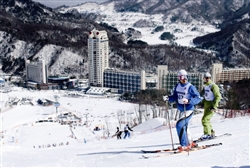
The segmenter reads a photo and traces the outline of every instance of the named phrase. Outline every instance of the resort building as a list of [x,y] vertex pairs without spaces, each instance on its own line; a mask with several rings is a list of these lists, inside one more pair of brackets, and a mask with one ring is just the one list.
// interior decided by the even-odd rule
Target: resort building
[[103,87],[104,85],[103,78],[104,70],[109,67],[109,49],[107,32],[106,31],[102,31],[94,30],[89,32],[88,45],[88,53],[89,73],[89,82],[90,86],[94,86]]
[[45,60],[41,60],[37,62],[30,63],[30,61],[26,60],[26,76],[27,86],[34,87],[38,84],[44,84],[48,82],[47,79],[47,65],[45,64]]
[[104,87],[111,88],[112,92],[121,93],[123,93],[128,92],[133,93],[137,91],[144,90],[146,89],[145,75],[145,71],[137,72],[122,71],[113,69],[106,69],[104,72]]
[[232,69],[226,68],[228,69],[223,69],[223,65],[220,63],[215,63],[217,64],[213,64],[212,69],[212,77],[214,82],[217,83],[231,82],[236,81],[236,82],[243,79],[250,79],[250,68],[236,68]]

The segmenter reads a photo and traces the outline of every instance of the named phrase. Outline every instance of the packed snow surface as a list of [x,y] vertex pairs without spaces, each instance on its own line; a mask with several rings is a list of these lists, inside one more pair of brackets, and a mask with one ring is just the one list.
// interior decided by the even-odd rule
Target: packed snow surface
[[[175,155],[146,159],[143,160],[141,150],[165,149],[172,148],[171,133],[169,128],[166,124],[166,119],[160,117],[152,119],[152,116],[142,123],[132,128],[131,137],[129,138],[117,140],[116,137],[112,137],[116,131],[116,127],[119,127],[117,114],[125,114],[122,119],[121,130],[125,125],[125,123],[135,117],[135,113],[136,105],[129,103],[120,101],[116,98],[106,98],[99,96],[92,96],[86,95],[79,97],[71,97],[67,96],[69,92],[63,91],[29,91],[25,89],[13,88],[11,92],[1,94],[1,167],[249,167],[249,117],[239,117],[230,119],[226,119],[219,114],[215,114],[212,119],[212,124],[217,135],[225,133],[230,133],[233,135],[199,143],[201,145],[221,142],[223,145],[202,150],[190,152],[188,156],[187,152]],[[73,124],[71,127],[67,124],[63,125],[56,122],[56,116],[64,114],[69,112],[72,112],[81,119],[83,123],[87,121],[87,125],[81,124]],[[194,139],[199,138],[203,132],[201,121],[202,113],[194,115],[189,125],[190,130]],[[60,105],[57,109],[54,105],[47,106],[42,106],[37,104],[37,100],[42,98],[53,100],[57,99]],[[18,105],[8,106],[8,101],[15,98],[29,98],[33,105],[26,103],[19,103]],[[177,148],[178,139],[176,130],[173,126],[172,132],[173,142]],[[97,126],[102,130],[96,131],[92,130]],[[110,136],[106,133],[109,128]],[[170,121],[174,126],[175,121]],[[157,154],[145,154],[148,155],[159,155]]]

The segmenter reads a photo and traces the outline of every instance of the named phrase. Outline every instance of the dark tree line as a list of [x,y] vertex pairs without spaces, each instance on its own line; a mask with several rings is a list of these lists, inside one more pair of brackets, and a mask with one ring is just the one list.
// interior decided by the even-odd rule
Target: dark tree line
[[225,107],[223,107],[227,109],[238,110],[245,110],[250,108],[250,79],[245,79],[237,82],[227,83],[231,86],[227,88],[225,88],[226,92],[225,96],[226,102]]

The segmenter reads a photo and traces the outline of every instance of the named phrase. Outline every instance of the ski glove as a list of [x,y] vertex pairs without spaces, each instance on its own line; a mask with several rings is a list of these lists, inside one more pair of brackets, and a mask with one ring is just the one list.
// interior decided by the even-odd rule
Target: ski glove
[[183,104],[188,104],[189,100],[185,98],[182,99]]
[[210,112],[216,112],[216,109],[214,108],[209,109],[212,111]]
[[169,100],[169,98],[166,94],[164,97],[163,95],[163,99],[165,102]]

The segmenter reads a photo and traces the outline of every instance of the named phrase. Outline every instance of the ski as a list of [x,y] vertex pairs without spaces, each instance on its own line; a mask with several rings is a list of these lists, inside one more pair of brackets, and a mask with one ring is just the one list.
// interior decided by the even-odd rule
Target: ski
[[[141,150],[142,153],[158,153],[165,152],[169,152],[177,150],[177,148],[173,149],[163,149],[149,150]],[[223,134],[216,136],[215,137],[210,139],[200,140],[199,139],[192,141],[195,143],[206,141],[211,140],[225,136],[230,136],[233,134],[226,133],[224,134]],[[180,144],[178,143],[179,144],[174,144],[176,145]]]
[[233,134],[227,133],[223,133],[225,134],[218,135],[212,138],[208,139],[199,139],[192,141],[195,143],[206,141],[215,139],[226,136],[230,136]]
[[[164,149],[150,150],[141,150],[141,152],[146,153],[156,153],[169,152],[177,150],[177,148],[173,149]],[[221,137],[226,136],[230,136],[233,134],[226,133],[224,134],[223,134],[216,136],[214,138],[203,140],[199,140],[199,139],[192,141],[195,143],[206,141],[215,139]],[[180,144],[178,143],[179,144],[174,144],[176,145]]]
[[157,150],[141,150],[141,152],[146,153],[158,153],[165,152],[169,152],[177,150],[177,148],[173,149],[169,149]]
[[[169,151],[165,151],[166,153],[155,155],[142,155],[142,158],[146,159],[153,158],[168,156],[175,155],[175,154],[179,154],[188,152],[189,151],[181,151],[175,150],[171,150]],[[214,144],[204,145],[195,147],[190,149],[189,152],[196,151],[206,149],[211,147],[218,146],[222,145],[222,143],[216,143]]]

